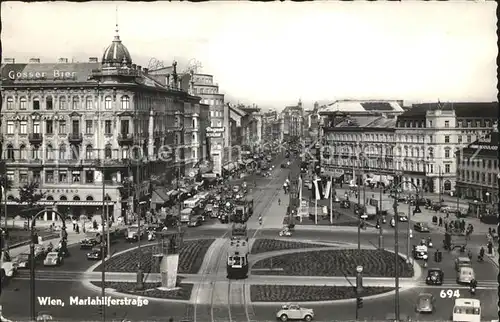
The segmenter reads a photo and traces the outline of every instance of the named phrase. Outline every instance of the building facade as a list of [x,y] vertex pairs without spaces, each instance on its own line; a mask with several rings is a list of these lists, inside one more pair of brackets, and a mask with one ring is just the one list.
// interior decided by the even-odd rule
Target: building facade
[[282,111],[280,116],[282,123],[282,140],[286,141],[297,140],[302,136],[303,132],[304,111],[303,109],[301,100],[300,99],[296,106],[288,106]]
[[[61,59],[55,64],[40,63],[40,59],[31,59],[29,64],[17,64],[12,60],[1,66],[2,84],[3,89],[2,134],[7,175],[17,185],[7,193],[8,205],[14,206],[19,186],[36,180],[45,197],[42,203],[54,206],[61,212],[74,216],[100,214],[104,203],[111,217],[116,217],[131,213],[131,199],[123,200],[120,190],[126,180],[134,180],[137,200],[150,200],[153,178],[168,180],[176,176],[179,169],[183,174],[197,156],[201,142],[193,139],[194,132],[199,129],[201,110],[200,99],[181,89],[179,80],[174,72],[172,85],[164,85],[148,75],[148,70],[133,63],[127,48],[123,45],[117,33],[113,41],[104,52],[101,62],[91,57],[87,63],[68,63],[68,59]],[[52,214],[44,214],[50,219]]]
[[498,131],[495,131],[482,138],[477,139],[472,143],[467,145],[456,154],[457,162],[456,184],[457,190],[457,194],[462,197],[471,200],[472,204],[477,207],[470,207],[480,211],[480,207],[491,208],[496,208],[492,205],[498,204],[498,188],[499,174],[498,151]]
[[[396,137],[395,163],[396,169],[404,173],[404,180],[412,182],[425,192],[454,194],[456,181],[457,165],[455,156],[457,151],[468,144],[490,132],[493,124],[496,120],[498,115],[498,103],[434,103],[432,104],[416,104],[410,109],[399,116],[396,126]],[[412,185],[406,184],[404,189],[409,190],[413,189]]]
[[396,117],[389,118],[384,116],[359,116],[337,115],[335,126],[323,126],[324,136],[322,142],[323,150],[321,154],[321,166],[324,172],[328,175],[335,173],[336,178],[345,182],[360,184],[369,177],[375,183],[379,182],[387,186],[393,180],[394,168],[393,157]]

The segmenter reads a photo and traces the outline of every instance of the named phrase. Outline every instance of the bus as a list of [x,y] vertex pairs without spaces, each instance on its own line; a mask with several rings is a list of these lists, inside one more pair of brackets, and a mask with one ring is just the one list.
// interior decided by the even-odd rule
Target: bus
[[455,300],[453,311],[453,322],[481,322],[481,311],[480,300],[468,298],[459,298]]
[[300,166],[301,173],[307,173],[308,167],[308,162],[301,162],[301,168]]

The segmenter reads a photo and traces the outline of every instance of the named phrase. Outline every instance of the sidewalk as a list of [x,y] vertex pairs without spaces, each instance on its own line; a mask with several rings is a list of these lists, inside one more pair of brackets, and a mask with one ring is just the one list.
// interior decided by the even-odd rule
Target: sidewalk
[[[83,239],[84,234],[80,233],[81,234],[77,234],[77,233],[72,231],[72,229],[68,229],[68,242],[67,244],[68,246],[79,243],[81,239]],[[20,246],[15,248],[9,249],[9,253],[11,257],[15,257],[22,253],[27,253],[30,251],[30,247],[28,243],[27,245]],[[53,245],[57,246],[60,241],[60,238],[52,238],[54,239],[44,240],[42,245],[48,245],[51,241]]]

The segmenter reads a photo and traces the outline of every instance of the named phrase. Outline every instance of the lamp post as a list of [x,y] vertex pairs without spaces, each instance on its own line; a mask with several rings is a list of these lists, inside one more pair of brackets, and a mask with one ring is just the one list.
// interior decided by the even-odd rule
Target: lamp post
[[359,295],[362,294],[363,288],[362,282],[362,278],[363,266],[359,265],[356,268],[356,285],[355,289],[356,297],[356,311],[355,319],[358,320],[359,316],[359,310],[362,306],[362,300]]
[[[55,209],[43,209],[36,214],[31,220],[30,235],[30,290],[30,310],[32,321],[37,321],[36,307],[35,284],[35,266],[36,262],[35,257],[35,243],[34,236],[36,220],[39,216],[43,214],[47,211],[51,211],[57,215],[62,222],[62,230],[65,231],[66,227],[64,216]],[[67,252],[66,245],[66,241],[62,239],[62,246],[60,251]]]

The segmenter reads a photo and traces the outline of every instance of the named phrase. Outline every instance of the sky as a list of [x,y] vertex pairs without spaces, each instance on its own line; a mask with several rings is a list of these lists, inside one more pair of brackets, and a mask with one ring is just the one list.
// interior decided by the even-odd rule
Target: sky
[[136,64],[147,67],[152,57],[168,66],[176,59],[181,67],[191,60],[198,60],[203,66],[199,72],[213,75],[226,99],[234,103],[256,104],[260,107],[281,109],[288,105],[295,105],[300,98],[306,108],[311,108],[316,100],[322,104],[341,99],[401,99],[407,102],[444,101],[497,101],[496,66],[497,48],[495,2],[424,2],[420,1],[390,2],[337,2],[333,1],[302,3],[291,2],[257,3],[224,1],[204,3],[172,3],[166,2],[97,2],[75,3],[53,2],[31,3],[1,2],[3,57],[13,57],[18,62],[27,62],[30,57],[40,57],[42,62],[56,62],[59,57],[66,57],[75,61],[85,61],[94,56],[101,58],[105,48],[112,42],[117,20],[121,38]]

